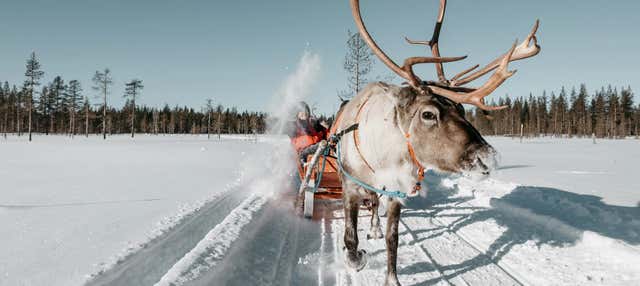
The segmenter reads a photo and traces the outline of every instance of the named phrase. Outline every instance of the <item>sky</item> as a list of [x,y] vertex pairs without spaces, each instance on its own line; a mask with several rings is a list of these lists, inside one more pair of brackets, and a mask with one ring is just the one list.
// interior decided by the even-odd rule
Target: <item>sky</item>
[[[0,17],[0,81],[21,84],[24,80],[25,61],[31,52],[36,51],[46,75],[43,82],[48,84],[57,74],[67,80],[80,79],[86,95],[93,99],[96,92],[91,89],[91,78],[97,69],[111,68],[115,82],[110,99],[113,105],[121,106],[125,82],[134,78],[143,79],[145,88],[139,102],[150,106],[177,105],[201,108],[208,97],[223,105],[252,110],[265,110],[268,102],[306,50],[320,57],[320,75],[308,100],[321,113],[332,114],[338,107],[337,91],[346,89],[346,73],[343,68],[348,30],[356,31],[347,0],[236,0],[232,1],[206,0],[6,0],[1,4],[3,13]],[[518,69],[518,73],[497,90],[493,96],[526,96],[531,92],[536,96],[544,90],[559,90],[562,85],[570,88],[585,82],[590,92],[604,85],[640,87],[637,69],[640,65],[640,40],[638,36],[640,1],[606,1],[587,0],[544,1],[498,0],[473,1],[450,0],[440,39],[441,55],[446,56],[469,55],[464,62],[444,65],[448,76],[475,64],[485,64],[506,51],[516,38],[524,39],[537,17],[541,20],[538,38],[543,50],[537,57],[511,64],[511,69]],[[382,48],[398,63],[411,56],[427,55],[425,47],[407,45],[402,37],[430,39],[439,1],[400,0],[396,1],[362,0],[361,9],[370,32]],[[436,79],[434,66],[424,65],[415,70],[422,79]],[[391,74],[387,68],[376,61],[370,79]],[[480,85],[486,77],[472,84]]]

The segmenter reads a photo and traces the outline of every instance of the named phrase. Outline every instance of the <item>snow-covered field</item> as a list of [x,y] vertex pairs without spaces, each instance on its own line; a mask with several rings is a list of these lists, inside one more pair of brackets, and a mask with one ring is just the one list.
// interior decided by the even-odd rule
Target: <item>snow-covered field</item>
[[8,140],[0,139],[0,246],[0,285],[77,285],[86,280],[86,275],[96,272],[107,264],[114,263],[118,256],[127,253],[128,248],[134,249],[151,237],[158,235],[185,214],[234,184],[240,175],[242,159],[258,150],[257,145],[243,136],[225,137],[223,141],[191,136],[139,136],[132,140],[127,136],[114,136],[105,141],[97,136],[86,138],[77,135],[74,139],[61,136],[36,136],[32,143],[26,143],[26,136],[19,138],[10,136]]
[[[292,214],[288,172],[286,140],[262,136],[256,143],[243,136],[229,136],[220,141],[194,136],[140,136],[133,140],[124,136],[115,136],[104,142],[98,138],[39,136],[32,144],[11,136],[7,142],[0,142],[0,230],[0,285],[76,285],[84,283],[98,285],[381,285],[386,264],[383,240],[365,240],[369,213],[361,212],[359,237],[361,245],[369,254],[369,263],[362,272],[354,273],[345,270],[342,263],[342,213],[335,203],[318,204],[315,221],[300,220]],[[427,177],[428,195],[408,202],[400,225],[399,276],[403,285],[638,285],[640,280],[640,190],[635,163],[640,156],[640,140],[603,140],[594,145],[591,140],[542,138],[520,141],[508,138],[488,138],[502,156],[501,167],[492,179],[481,182],[429,173]]]

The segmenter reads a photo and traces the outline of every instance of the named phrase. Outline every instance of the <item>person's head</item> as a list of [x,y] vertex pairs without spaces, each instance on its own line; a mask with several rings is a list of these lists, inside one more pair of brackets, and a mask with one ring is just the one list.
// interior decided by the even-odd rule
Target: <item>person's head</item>
[[310,110],[308,106],[305,102],[301,101],[298,106],[297,111],[296,119],[301,120],[305,120],[309,119],[310,114]]

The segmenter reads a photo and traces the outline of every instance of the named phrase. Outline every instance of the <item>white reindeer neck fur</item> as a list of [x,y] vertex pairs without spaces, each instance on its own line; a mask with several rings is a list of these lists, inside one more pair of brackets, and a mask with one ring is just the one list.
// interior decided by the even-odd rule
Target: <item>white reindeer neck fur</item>
[[[354,123],[359,123],[358,131],[360,155],[356,149],[352,134],[343,137],[342,143],[344,162],[352,172],[362,180],[377,187],[383,187],[408,193],[412,190],[416,182],[416,168],[408,157],[408,152],[405,135],[397,125],[396,114],[396,101],[390,93],[393,89],[400,88],[395,86],[389,86],[379,83],[369,85],[348,104],[343,111],[343,118],[339,130],[343,129]],[[365,105],[360,112],[359,122],[355,122],[358,111],[363,103]],[[374,175],[362,159],[363,156],[374,170]]]

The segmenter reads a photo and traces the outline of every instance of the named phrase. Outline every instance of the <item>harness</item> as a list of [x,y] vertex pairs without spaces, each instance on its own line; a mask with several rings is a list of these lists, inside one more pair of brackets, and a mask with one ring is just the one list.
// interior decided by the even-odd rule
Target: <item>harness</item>
[[[360,116],[364,107],[368,102],[371,96],[369,94],[359,108],[355,119],[356,123],[337,133],[330,136],[330,142],[335,143],[336,149],[337,165],[346,178],[363,188],[373,192],[391,197],[402,198],[406,198],[408,194],[398,191],[389,191],[383,187],[382,189],[376,188],[358,179],[350,174],[344,169],[341,158],[341,146],[340,141],[346,133],[353,132],[353,137],[356,149],[361,159],[371,172],[375,174],[375,170],[371,166],[360,151],[358,136],[358,128],[360,120]],[[411,137],[409,132],[405,132],[399,124],[398,127],[404,136],[406,141],[408,151],[413,164],[417,167],[417,174],[418,180],[414,187],[414,191],[418,191],[422,189],[421,182],[424,178],[425,168],[416,157],[414,148],[410,140]],[[340,114],[333,125],[337,127],[337,126],[343,114]],[[324,161],[329,152],[324,151]],[[331,144],[326,147],[329,149]]]

